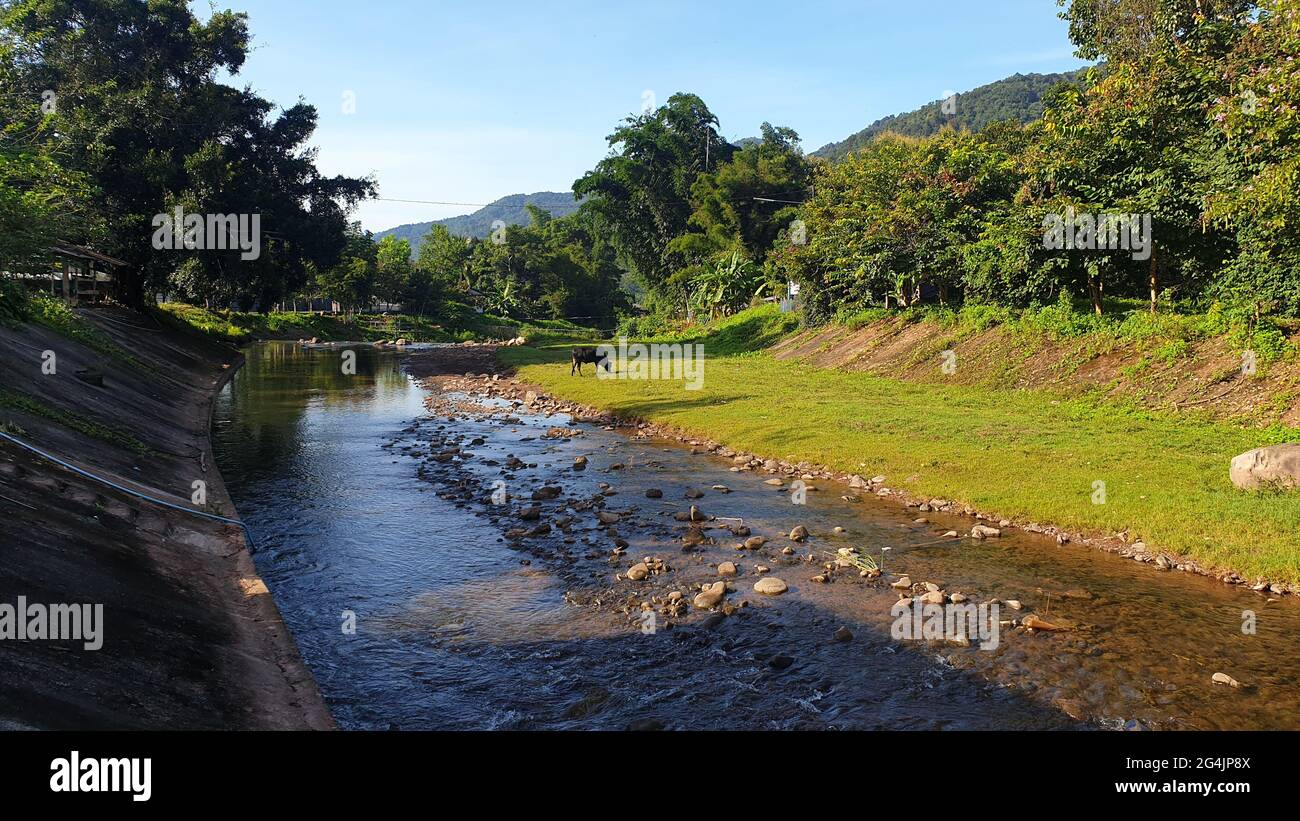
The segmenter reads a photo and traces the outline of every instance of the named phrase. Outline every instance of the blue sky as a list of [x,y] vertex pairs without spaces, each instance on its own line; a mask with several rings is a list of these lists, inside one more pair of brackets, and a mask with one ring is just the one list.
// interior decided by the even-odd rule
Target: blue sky
[[[376,0],[220,0],[214,5],[248,12],[254,49],[237,80],[285,106],[302,97],[319,108],[319,165],[327,174],[376,175],[381,197],[483,203],[511,193],[566,189],[608,152],[605,138],[622,118],[639,111],[648,93],[659,104],[677,90],[700,95],[720,120],[724,137],[754,136],[764,120],[796,129],[809,152],[861,129],[873,120],[1019,72],[1059,71],[1079,67],[1054,0],[923,0],[912,2],[815,0],[686,2],[654,0],[639,2]],[[371,230],[467,213],[475,208],[379,202],[364,203],[356,215]],[[345,112],[345,93],[354,94],[355,113]],[[207,0],[192,5],[204,17]]]

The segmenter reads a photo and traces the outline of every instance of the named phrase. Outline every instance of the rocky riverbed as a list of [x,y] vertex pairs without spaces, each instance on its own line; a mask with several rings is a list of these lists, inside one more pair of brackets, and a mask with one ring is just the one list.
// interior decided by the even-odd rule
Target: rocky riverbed
[[[1027,700],[1054,720],[1039,726],[1070,724],[1128,728],[1262,726],[1259,708],[1295,725],[1295,693],[1280,705],[1260,693],[1294,685],[1292,675],[1265,660],[1272,639],[1241,633],[1241,613],[1267,606],[1272,629],[1297,623],[1295,608],[1270,597],[1266,586],[1253,593],[1191,576],[1155,576],[1128,558],[1144,552],[1133,543],[1110,554],[1069,548],[1072,536],[1032,524],[1020,527],[941,500],[912,500],[890,489],[886,477],[842,477],[808,464],[790,464],[733,452],[718,443],[681,438],[645,423],[628,423],[557,399],[488,369],[455,374],[444,372],[427,380],[429,414],[390,443],[418,462],[417,472],[446,500],[472,512],[529,566],[541,566],[563,579],[570,604],[606,612],[632,630],[765,633],[773,628],[788,638],[765,659],[770,670],[811,663],[804,653],[848,652],[838,663],[878,669],[881,654],[961,675],[972,686]],[[990,651],[969,640],[891,641],[900,598],[923,604],[999,605],[1000,643]],[[1153,551],[1152,567],[1176,564]],[[1213,590],[1210,602],[1187,599]],[[797,490],[807,497],[803,505],[791,502]],[[1175,589],[1162,589],[1161,579],[1176,580]],[[797,622],[799,639],[788,639]]]
[[[1288,662],[1300,619],[1294,599],[1148,565],[941,504],[898,496],[887,478],[863,477],[857,487],[807,466],[773,464],[702,441],[684,442],[550,398],[492,371],[492,348],[460,345],[415,352],[356,347],[356,375],[340,374],[340,350],[271,344],[256,346],[217,409],[215,448],[237,508],[258,537],[255,561],[340,727],[365,729],[886,728],[1300,728],[1300,683]],[[926,634],[925,611],[941,607],[997,605],[998,640]],[[894,633],[909,622],[920,628],[911,637]]]

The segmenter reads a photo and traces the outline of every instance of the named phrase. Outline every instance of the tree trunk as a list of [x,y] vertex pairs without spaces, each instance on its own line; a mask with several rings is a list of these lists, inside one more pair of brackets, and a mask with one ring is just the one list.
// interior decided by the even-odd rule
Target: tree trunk
[[1089,276],[1088,281],[1089,289],[1094,311],[1096,315],[1100,316],[1103,314],[1102,299],[1102,285],[1100,277]]
[[1157,312],[1158,296],[1158,265],[1157,261],[1158,257],[1156,250],[1153,246],[1149,264],[1150,313],[1154,314]]

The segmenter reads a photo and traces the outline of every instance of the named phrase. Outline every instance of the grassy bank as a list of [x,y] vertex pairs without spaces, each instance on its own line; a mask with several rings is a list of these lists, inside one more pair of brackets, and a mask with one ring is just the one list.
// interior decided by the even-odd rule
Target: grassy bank
[[[954,499],[1022,521],[1032,520],[1090,532],[1126,531],[1153,547],[1181,552],[1204,564],[1291,582],[1300,581],[1300,494],[1246,493],[1234,489],[1227,476],[1229,461],[1237,453],[1268,443],[1300,439],[1294,429],[1281,426],[1254,429],[1082,398],[1065,399],[1051,392],[909,382],[783,360],[753,349],[788,327],[788,321],[765,308],[736,317],[698,338],[708,354],[703,389],[687,392],[680,382],[603,380],[569,375],[567,352],[561,349],[512,349],[499,352],[505,362],[518,366],[521,378],[572,400],[669,425],[763,456],[816,462],[843,472],[887,475],[890,485],[918,494]],[[1093,503],[1098,481],[1105,483],[1105,503]]]
[[349,319],[342,316],[287,312],[262,313],[212,310],[180,303],[169,303],[158,306],[157,316],[175,326],[192,328],[214,338],[235,344],[270,339],[319,339],[323,341],[374,341],[404,338],[412,342],[456,342],[524,336],[539,344],[595,338],[595,331],[561,320],[518,321],[478,313],[468,306],[451,302],[444,304],[437,316],[399,315]]

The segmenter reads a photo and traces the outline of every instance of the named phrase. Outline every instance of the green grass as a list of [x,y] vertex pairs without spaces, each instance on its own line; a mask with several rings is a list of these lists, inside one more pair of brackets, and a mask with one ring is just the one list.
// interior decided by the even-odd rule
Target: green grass
[[[1151,412],[1092,399],[1066,400],[1045,392],[996,390],[982,387],[911,383],[775,359],[739,342],[746,337],[763,341],[777,319],[760,311],[735,316],[713,336],[699,336],[707,356],[703,389],[687,392],[680,382],[603,380],[569,375],[567,352],[561,349],[505,349],[501,358],[518,367],[520,377],[556,394],[629,417],[644,418],[769,457],[816,462],[842,472],[888,476],[890,485],[921,495],[950,498],[1021,521],[1032,520],[1089,532],[1127,531],[1152,546],[1187,554],[1205,565],[1288,581],[1300,581],[1300,493],[1251,493],[1235,490],[1227,476],[1232,456],[1257,446],[1300,438],[1293,428],[1255,429]],[[1106,504],[1092,503],[1095,481],[1106,482]]]
[[[87,419],[81,415],[50,407],[26,394],[8,390],[0,389],[0,408],[6,408],[45,418],[77,432],[124,448],[140,455],[145,455],[151,452],[150,448],[132,435]],[[6,424],[18,428],[10,420]]]
[[1295,330],[1295,321],[1264,318],[1257,326],[1250,321],[1248,309],[1215,303],[1203,312],[1196,312],[1186,305],[1165,305],[1157,314],[1151,314],[1146,301],[1108,298],[1104,302],[1104,315],[1096,315],[1088,302],[1065,297],[1050,305],[1019,309],[996,305],[964,304],[957,309],[929,304],[901,310],[875,309],[837,315],[835,322],[854,330],[890,318],[901,325],[925,321],[951,331],[957,341],[999,325],[1025,338],[1059,341],[1086,340],[1090,346],[1130,344],[1139,350],[1155,350],[1157,359],[1168,361],[1179,358],[1191,342],[1222,336],[1237,351],[1252,350],[1262,365],[1296,356],[1296,346],[1287,336]]
[[456,342],[522,335],[541,344],[597,338],[596,331],[561,320],[518,321],[479,313],[461,303],[444,303],[438,316],[390,315],[385,322],[374,316],[371,322],[350,321],[340,316],[284,312],[259,313],[211,310],[182,303],[169,303],[158,306],[159,317],[177,327],[190,328],[222,341],[239,344],[265,339],[304,339],[317,338],[323,341],[373,341],[403,337],[412,342]]
[[110,358],[139,370],[154,370],[120,346],[95,326],[79,317],[61,300],[43,293],[31,293],[16,283],[4,282],[0,287],[0,322],[13,327],[29,322],[38,324]]

